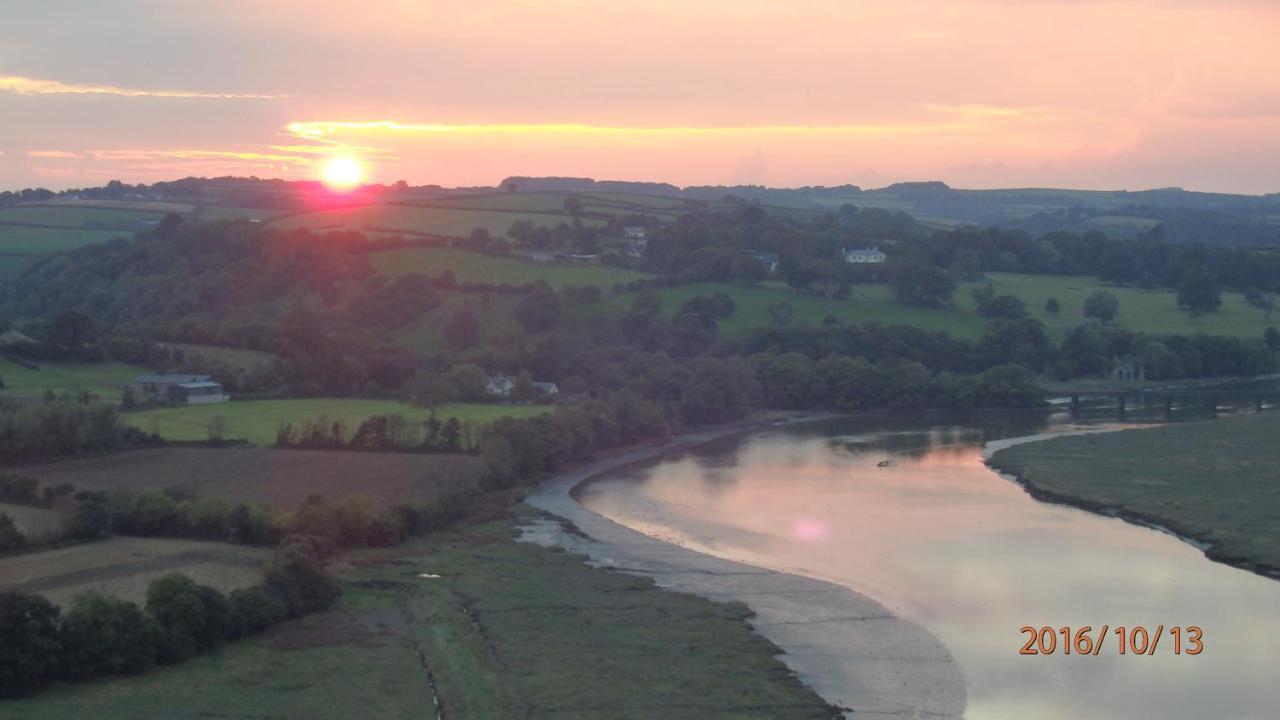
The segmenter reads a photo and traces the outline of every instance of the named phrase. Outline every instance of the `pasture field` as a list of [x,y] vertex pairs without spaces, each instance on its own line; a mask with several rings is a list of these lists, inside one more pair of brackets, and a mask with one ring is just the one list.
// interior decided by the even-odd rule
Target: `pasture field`
[[106,401],[115,402],[120,399],[123,385],[133,381],[137,375],[152,372],[143,366],[114,362],[30,361],[39,369],[31,370],[0,356],[0,377],[5,386],[0,395],[41,396],[47,389],[59,393],[76,389],[83,389],[100,396]]
[[430,502],[441,497],[475,489],[483,466],[476,458],[466,455],[431,455],[411,453],[344,452],[312,450],[272,450],[253,448],[218,449],[202,448],[153,448],[19,468],[13,472],[40,480],[43,485],[71,484],[78,490],[122,489],[139,492],[177,487],[194,491],[200,496],[218,498],[233,502],[265,502],[291,512],[312,493],[335,501],[358,495],[388,506],[407,501]]
[[[319,231],[329,230],[382,231],[384,235],[399,232],[465,237],[477,228],[483,228],[495,236],[503,236],[514,222],[526,220],[538,225],[553,226],[571,221],[569,217],[563,214],[456,208],[380,204],[325,210],[288,216],[272,221],[271,226],[286,229],[304,227]],[[599,224],[597,220],[583,218],[584,224]]]
[[145,601],[146,588],[154,579],[171,572],[183,572],[197,582],[215,587],[225,592],[257,583],[261,580],[261,564],[271,555],[271,550],[215,542],[164,538],[119,538],[0,558],[0,592],[19,592],[39,594],[64,607],[78,594],[91,590],[141,603]]
[[116,238],[132,236],[132,230],[117,230],[95,229],[30,227],[14,225],[0,225],[0,254],[13,255],[38,256],[75,249],[87,245],[105,242]]
[[1280,413],[1266,413],[1116,432],[1058,438],[1014,446],[994,453],[991,464],[1024,480],[1032,489],[1089,509],[1114,510],[1166,527],[1179,534],[1210,545],[1209,557],[1228,562],[1280,572],[1280,529],[1275,520],[1280,511],[1280,486],[1276,482],[1275,468],[1280,466]]
[[77,228],[138,229],[145,221],[157,221],[164,216],[161,212],[103,206],[80,206],[33,204],[0,208],[0,224],[19,223]]
[[[208,439],[209,423],[215,415],[223,416],[225,423],[223,439],[241,439],[263,447],[273,445],[281,422],[291,422],[296,429],[305,421],[326,417],[328,423],[342,422],[351,434],[361,422],[375,415],[400,414],[409,422],[419,422],[430,418],[429,410],[397,401],[341,398],[307,398],[303,399],[236,401],[220,404],[158,408],[122,414],[124,422],[147,432],[155,432],[167,440],[186,441]],[[452,417],[481,424],[488,423],[503,417],[529,417],[547,412],[552,408],[544,405],[498,405],[457,403],[440,406],[436,415],[442,420]]]
[[226,646],[223,650],[140,676],[54,686],[34,698],[0,702],[0,712],[35,720],[91,715],[98,720],[121,720],[195,712],[213,718],[253,717],[263,719],[420,718],[433,712],[432,696],[418,652],[430,670],[446,718],[667,718],[673,720],[712,718],[830,718],[834,712],[776,659],[777,648],[750,630],[747,609],[657,589],[649,579],[587,567],[580,557],[513,540],[514,522],[503,520],[441,532],[393,549],[353,553],[344,575],[344,594],[337,609],[286,623],[261,636]]
[[[994,286],[998,294],[1012,294],[1023,300],[1030,314],[1044,322],[1049,329],[1051,337],[1059,339],[1066,328],[1084,322],[1083,307],[1085,299],[1094,292],[1099,290],[1113,293],[1120,301],[1119,313],[1113,324],[1131,330],[1151,333],[1204,334],[1249,337],[1261,337],[1266,328],[1265,313],[1249,305],[1241,293],[1223,292],[1220,311],[1194,318],[1176,307],[1176,294],[1171,290],[1153,290],[1105,285],[1093,277],[988,273],[987,278]],[[955,295],[957,309],[972,313],[974,305],[969,292],[980,284],[968,283],[960,286]],[[1062,311],[1056,315],[1045,312],[1044,306],[1049,297],[1057,297]],[[1273,313],[1270,325],[1280,327],[1280,313]]]
[[[664,314],[675,314],[683,302],[695,296],[719,292],[727,293],[735,302],[734,316],[720,321],[720,334],[725,337],[739,335],[754,327],[770,325],[767,308],[781,302],[789,303],[793,310],[793,324],[807,323],[812,326],[820,326],[826,314],[827,303],[821,296],[797,293],[779,282],[769,282],[753,287],[742,287],[719,283],[699,283],[662,289],[658,291]],[[973,314],[954,309],[925,309],[895,303],[889,288],[880,284],[853,285],[850,298],[845,300],[836,299],[831,302],[832,314],[845,324],[857,324],[874,321],[887,325],[894,324],[912,325],[926,330],[947,332],[958,337],[973,338],[981,334],[985,320]],[[613,300],[616,305],[628,306],[634,296],[629,294]]]
[[592,284],[607,287],[615,283],[625,283],[651,276],[615,267],[572,265],[557,263],[537,263],[520,259],[492,257],[469,251],[451,248],[402,248],[371,253],[370,259],[379,271],[391,275],[410,273],[435,276],[446,270],[452,271],[458,280],[517,285],[543,280],[555,287]]
[[172,350],[181,350],[188,360],[194,356],[200,356],[206,360],[221,363],[231,367],[241,368],[247,370],[260,366],[270,366],[278,357],[272,353],[222,346],[185,343],[161,343]]
[[0,502],[0,514],[7,515],[13,520],[17,528],[29,542],[37,542],[44,538],[56,536],[61,530],[64,524],[64,518],[62,514],[56,511],[37,507]]

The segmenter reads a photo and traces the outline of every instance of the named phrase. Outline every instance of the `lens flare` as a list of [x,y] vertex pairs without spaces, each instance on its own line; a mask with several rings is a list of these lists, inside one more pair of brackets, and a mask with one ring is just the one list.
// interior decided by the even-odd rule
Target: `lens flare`
[[340,156],[328,160],[323,167],[323,183],[332,190],[343,191],[352,189],[360,184],[364,177],[364,172],[360,163],[353,158]]

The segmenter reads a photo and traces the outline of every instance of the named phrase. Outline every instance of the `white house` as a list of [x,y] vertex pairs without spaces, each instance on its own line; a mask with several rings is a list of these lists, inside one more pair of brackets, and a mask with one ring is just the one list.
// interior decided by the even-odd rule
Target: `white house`
[[625,226],[623,229],[624,238],[628,240],[646,240],[646,228],[642,226]]
[[175,385],[170,387],[167,394],[170,400],[177,404],[194,405],[222,403],[231,399],[226,394],[223,387],[220,383],[212,381],[185,383]]
[[[509,376],[496,376],[487,378],[486,391],[489,395],[499,397],[509,397],[514,390],[516,378]],[[532,386],[537,394],[547,396],[558,395],[560,391],[557,384],[553,382],[533,382]]]
[[155,399],[167,399],[175,403],[188,405],[220,403],[229,399],[220,383],[213,381],[211,375],[179,374],[168,374],[164,375],[138,375],[131,385],[140,400]]
[[750,252],[752,258],[764,265],[771,274],[776,273],[779,263],[779,259],[778,254],[762,252]]
[[881,251],[878,248],[874,247],[869,249],[861,249],[845,250],[844,255],[846,262],[853,263],[881,263],[885,261],[886,257],[885,253]]

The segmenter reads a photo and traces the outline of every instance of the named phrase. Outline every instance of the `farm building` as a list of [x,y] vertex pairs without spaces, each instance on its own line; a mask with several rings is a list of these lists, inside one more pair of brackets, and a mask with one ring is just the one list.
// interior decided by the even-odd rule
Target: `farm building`
[[[487,379],[486,386],[486,391],[489,395],[497,397],[510,397],[515,388],[516,378],[509,376],[495,376]],[[560,391],[557,384],[553,382],[532,382],[533,388],[537,394],[545,396],[558,395]]]
[[182,405],[216,404],[229,400],[221,384],[213,381],[185,383],[170,386],[167,391],[167,398],[175,404]]
[[845,250],[844,255],[846,262],[853,263],[881,263],[885,261],[886,257],[885,253],[874,247],[869,249],[861,249]]
[[760,263],[771,273],[776,273],[779,262],[779,257],[776,253],[758,252],[751,252],[751,257]]
[[646,240],[646,228],[642,226],[625,226],[623,229],[624,238],[628,240]]
[[174,403],[186,405],[218,403],[229,399],[220,383],[214,381],[210,375],[177,374],[165,374],[161,375],[138,375],[130,386],[140,400],[167,400]]

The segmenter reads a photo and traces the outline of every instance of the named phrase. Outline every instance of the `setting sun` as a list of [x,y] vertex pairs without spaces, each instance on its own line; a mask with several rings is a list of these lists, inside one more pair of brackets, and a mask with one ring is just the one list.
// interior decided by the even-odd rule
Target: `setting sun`
[[323,169],[323,181],[329,188],[337,190],[345,190],[350,189],[361,183],[364,177],[363,168],[359,162],[349,157],[335,157],[326,162]]

